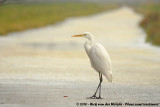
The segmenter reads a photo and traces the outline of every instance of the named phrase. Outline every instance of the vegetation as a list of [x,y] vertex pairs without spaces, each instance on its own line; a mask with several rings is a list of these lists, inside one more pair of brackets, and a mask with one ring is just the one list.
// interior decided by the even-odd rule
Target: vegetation
[[154,45],[160,46],[160,4],[147,4],[149,5],[145,5],[138,8],[138,11],[142,13],[143,15],[144,13],[144,18],[142,22],[140,24],[144,29],[146,31],[147,35],[146,41],[152,43]]
[[0,35],[2,35],[6,34],[10,32],[21,31],[30,28],[32,28],[44,26],[49,24],[53,24],[57,22],[61,21],[67,18],[67,17],[80,16],[88,15],[103,11],[113,7],[115,6],[107,6],[102,4],[86,3],[54,3],[51,4],[13,4],[0,6]]

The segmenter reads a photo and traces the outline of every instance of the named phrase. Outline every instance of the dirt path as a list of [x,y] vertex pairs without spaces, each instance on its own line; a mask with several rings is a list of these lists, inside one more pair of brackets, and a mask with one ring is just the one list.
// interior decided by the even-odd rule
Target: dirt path
[[[142,16],[136,13],[131,8],[123,7],[118,9],[91,16],[78,18],[72,18],[56,25],[42,28],[25,31],[26,32],[13,33],[6,37],[0,37],[0,84],[0,98],[1,104],[24,104],[24,105],[37,103],[41,104],[43,100],[49,105],[54,104],[58,107],[58,104],[66,105],[65,101],[68,101],[68,105],[75,107],[76,102],[81,102],[86,101],[84,98],[94,91],[98,82],[98,75],[90,66],[89,60],[84,51],[83,44],[86,39],[78,38],[71,38],[72,35],[82,33],[86,31],[92,32],[94,34],[97,41],[103,44],[108,51],[111,57],[113,68],[113,86],[107,83],[107,79],[104,79],[103,87],[105,99],[101,102],[107,101],[116,102],[116,101],[123,102],[127,101],[136,103],[137,101],[144,102],[152,101],[153,102],[160,101],[159,88],[160,90],[160,48],[153,47],[144,43],[145,33],[139,28],[138,24],[141,20]],[[62,93],[67,93],[71,96],[67,99],[55,100],[53,96],[60,97],[67,95]],[[45,98],[51,91],[50,86],[56,93],[49,95],[53,101],[49,101]],[[78,88],[78,83],[84,83],[84,89]],[[71,82],[67,90],[61,87],[66,85]],[[115,96],[119,99],[114,98],[114,93],[119,90],[121,91]],[[85,91],[88,85],[91,90]],[[23,89],[18,92],[14,94],[17,89]],[[34,85],[34,80],[39,82]],[[77,92],[80,97],[75,97]],[[59,85],[56,85],[57,81],[60,82]],[[37,87],[44,87],[38,90]],[[108,89],[111,93],[108,95]],[[32,101],[28,99],[33,97]],[[13,90],[9,88],[13,86]],[[56,89],[60,89],[59,93]],[[28,87],[27,90],[22,90]],[[40,93],[35,93],[36,90]],[[141,98],[139,94],[142,94]],[[15,100],[13,97],[15,94]],[[20,99],[23,99],[22,103]],[[58,103],[52,103],[56,101]],[[46,85],[50,83],[51,85]],[[22,88],[21,85],[16,84],[22,84]],[[135,94],[131,96],[130,94]]]

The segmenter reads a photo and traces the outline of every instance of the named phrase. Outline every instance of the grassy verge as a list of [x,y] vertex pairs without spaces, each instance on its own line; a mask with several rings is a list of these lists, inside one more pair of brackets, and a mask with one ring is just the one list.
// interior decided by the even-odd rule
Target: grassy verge
[[147,4],[149,5],[145,5],[138,8],[138,11],[142,13],[143,15],[144,13],[144,18],[142,22],[139,24],[143,27],[147,34],[146,41],[152,43],[154,45],[160,46],[160,4]]
[[85,4],[81,3],[54,3],[50,4],[22,4],[24,5],[16,4],[0,6],[0,35],[4,35],[10,32],[21,31],[30,28],[32,28],[44,26],[49,24],[53,24],[57,22],[61,21],[67,18],[67,17],[80,16],[88,15],[100,12],[114,7],[116,6],[107,6],[102,4],[86,3]]

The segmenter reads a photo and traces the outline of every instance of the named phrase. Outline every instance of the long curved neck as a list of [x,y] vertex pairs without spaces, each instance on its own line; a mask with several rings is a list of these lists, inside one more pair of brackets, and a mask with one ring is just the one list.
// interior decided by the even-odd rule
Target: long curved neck
[[85,49],[86,52],[89,57],[89,52],[91,48],[92,42],[89,40],[87,40],[84,45]]
[[92,34],[87,34],[89,35],[85,38],[89,39],[85,42],[84,46],[87,54],[89,57],[90,50],[92,46],[92,45],[94,42],[94,38]]

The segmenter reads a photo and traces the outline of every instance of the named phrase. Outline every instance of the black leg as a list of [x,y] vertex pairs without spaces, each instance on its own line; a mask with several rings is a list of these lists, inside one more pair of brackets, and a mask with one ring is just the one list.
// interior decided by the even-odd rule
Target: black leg
[[[95,94],[91,97],[88,98],[95,99],[101,99],[100,95],[99,93],[99,97],[96,97],[96,94],[99,88],[101,89],[102,76],[103,75],[99,73],[99,76],[100,82],[96,90]],[[100,93],[100,90],[99,91]]]
[[102,78],[102,74],[101,73],[100,80],[100,84],[99,95],[98,99],[102,99],[101,96],[101,84],[103,80]]
[[[100,82],[99,84],[94,95],[96,95],[97,92],[100,86]],[[99,80],[101,78],[101,74],[99,72]]]

